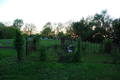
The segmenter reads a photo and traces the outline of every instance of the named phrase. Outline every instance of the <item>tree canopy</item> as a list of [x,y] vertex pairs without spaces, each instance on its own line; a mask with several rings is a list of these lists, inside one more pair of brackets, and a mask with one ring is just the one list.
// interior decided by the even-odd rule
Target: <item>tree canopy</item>
[[15,28],[20,29],[23,25],[24,24],[22,19],[16,19],[15,21],[14,19],[13,26]]

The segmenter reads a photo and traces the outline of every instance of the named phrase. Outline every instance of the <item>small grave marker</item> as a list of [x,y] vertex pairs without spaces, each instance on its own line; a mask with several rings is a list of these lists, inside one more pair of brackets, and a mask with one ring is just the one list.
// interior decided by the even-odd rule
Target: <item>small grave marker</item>
[[8,40],[8,45],[10,45],[10,40]]

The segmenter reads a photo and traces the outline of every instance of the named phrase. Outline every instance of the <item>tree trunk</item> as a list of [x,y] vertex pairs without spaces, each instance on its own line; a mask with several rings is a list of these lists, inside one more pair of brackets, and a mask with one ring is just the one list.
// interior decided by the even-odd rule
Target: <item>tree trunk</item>
[[28,55],[28,38],[26,38],[26,55]]
[[22,57],[20,51],[18,51],[18,60],[22,60]]

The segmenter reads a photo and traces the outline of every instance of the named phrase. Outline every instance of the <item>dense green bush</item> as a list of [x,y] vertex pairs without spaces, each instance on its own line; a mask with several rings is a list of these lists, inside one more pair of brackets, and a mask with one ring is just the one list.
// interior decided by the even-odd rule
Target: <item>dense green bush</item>
[[40,61],[45,62],[46,60],[46,47],[44,46],[40,46],[39,51],[39,57]]
[[94,44],[95,43],[99,43],[103,42],[104,38],[102,35],[103,34],[99,34],[95,35],[95,37],[93,39]]
[[80,37],[79,37],[76,44],[76,47],[72,56],[71,61],[74,62],[82,62],[82,53],[83,53],[80,45],[80,41],[81,41]]
[[104,46],[104,51],[105,53],[109,53],[110,54],[112,47],[112,40],[111,40],[108,38],[104,38],[103,43],[105,47]]
[[15,38],[13,45],[14,45],[16,50],[17,50],[18,56],[18,60],[22,60],[23,53],[24,47],[23,49],[24,43],[25,42],[23,37],[21,33],[18,29],[16,29]]
[[70,63],[71,62],[72,54],[73,53],[68,53],[64,52],[62,55],[63,59],[63,62]]
[[[14,34],[12,33],[15,33],[15,29],[14,29],[11,27],[0,27],[0,39],[13,39],[14,38]],[[8,36],[8,34],[9,34],[9,35]]]

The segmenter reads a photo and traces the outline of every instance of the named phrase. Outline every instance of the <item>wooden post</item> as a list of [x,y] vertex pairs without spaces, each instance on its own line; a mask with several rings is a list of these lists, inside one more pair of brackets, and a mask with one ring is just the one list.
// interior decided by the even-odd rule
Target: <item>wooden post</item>
[[72,43],[72,37],[71,39],[71,45]]
[[120,53],[120,44],[118,44],[119,50],[119,55]]
[[61,47],[64,48],[65,37],[62,37],[61,40]]
[[26,38],[26,55],[28,55],[28,38]]
[[78,39],[78,52],[80,52],[80,39]]

